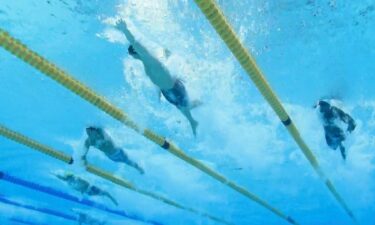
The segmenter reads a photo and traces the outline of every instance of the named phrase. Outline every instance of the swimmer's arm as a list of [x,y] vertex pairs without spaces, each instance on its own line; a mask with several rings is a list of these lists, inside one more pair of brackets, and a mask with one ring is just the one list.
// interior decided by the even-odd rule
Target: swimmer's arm
[[134,47],[137,52],[143,54],[141,53],[147,52],[147,49],[137,40],[136,39],[133,34],[129,29],[127,24],[124,20],[120,19],[116,24],[116,28],[122,32],[126,37],[127,39],[130,43]]
[[347,130],[350,132],[351,132],[355,129],[356,125],[356,124],[353,118],[348,115],[347,114],[347,119],[348,123],[347,121],[348,126]]
[[133,44],[135,40],[134,35],[130,32],[126,23],[124,20],[120,19],[120,20],[116,22],[116,28],[124,34],[129,42],[132,44]]
[[347,124],[348,126],[347,131],[351,132],[355,129],[356,125],[355,121],[354,120],[351,116],[344,112],[340,109],[336,108],[338,114],[341,120]]
[[127,39],[133,47],[138,54],[146,58],[151,58],[155,60],[157,59],[147,50],[147,49],[142,43],[141,45],[142,39],[141,41],[140,35],[136,35],[139,37],[136,39],[132,32],[128,29],[127,23],[123,20],[121,20],[116,23],[116,28],[122,32],[123,32]]
[[85,161],[86,161],[86,158],[91,144],[90,143],[89,139],[86,139],[84,145],[85,151],[82,157],[80,158]]
[[154,57],[148,49],[143,45],[139,42],[138,41],[134,41],[133,46],[137,53],[144,59],[153,60],[158,61],[156,57]]
[[66,177],[60,174],[55,174],[55,176],[59,179],[64,181],[67,180]]

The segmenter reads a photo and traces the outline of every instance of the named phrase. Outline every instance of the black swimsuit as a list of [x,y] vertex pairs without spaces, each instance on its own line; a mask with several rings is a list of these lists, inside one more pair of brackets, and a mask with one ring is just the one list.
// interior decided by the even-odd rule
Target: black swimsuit
[[167,90],[161,90],[161,91],[163,95],[169,102],[173,104],[177,107],[187,107],[188,105],[188,96],[185,88],[181,80],[177,79],[174,84],[174,85],[171,89]]

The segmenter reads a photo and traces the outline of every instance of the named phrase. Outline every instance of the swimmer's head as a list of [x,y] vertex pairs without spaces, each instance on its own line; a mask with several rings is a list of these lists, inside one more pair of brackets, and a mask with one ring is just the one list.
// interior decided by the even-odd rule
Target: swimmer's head
[[97,138],[98,137],[102,136],[103,132],[102,128],[93,126],[90,126],[86,128],[86,132],[89,137]]
[[329,110],[330,109],[330,105],[327,101],[323,100],[318,100],[320,101],[316,104],[319,106],[321,112],[324,112]]
[[138,59],[139,59],[139,57],[138,53],[137,53],[132,45],[131,44],[128,48],[128,51],[129,55],[130,55],[135,58]]
[[321,100],[318,102],[318,105],[321,107],[329,107],[330,105],[327,101]]

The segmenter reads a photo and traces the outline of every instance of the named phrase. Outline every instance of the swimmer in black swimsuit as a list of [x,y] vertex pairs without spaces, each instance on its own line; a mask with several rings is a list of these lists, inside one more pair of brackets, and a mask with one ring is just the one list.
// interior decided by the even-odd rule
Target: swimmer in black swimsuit
[[[139,40],[136,40],[133,34],[129,30],[124,20],[119,20],[116,26],[119,30],[123,32],[130,43],[128,50],[129,55],[136,59],[142,61],[146,74],[151,80],[160,90],[163,95],[169,102],[177,107],[189,121],[192,128],[193,134],[196,135],[196,131],[198,123],[192,116],[190,110],[200,104],[198,101],[190,101],[184,85],[180,80],[173,77],[167,67],[151,53],[146,47],[141,44]],[[168,55],[166,49],[164,52]]]
[[346,160],[346,151],[344,146],[342,142],[346,140],[346,136],[343,130],[340,126],[340,122],[347,124],[347,132],[351,133],[356,128],[356,124],[353,118],[342,110],[332,105],[326,101],[320,100],[315,106],[315,108],[319,108],[319,110],[323,124],[325,135],[327,145],[332,149],[335,150],[339,147],[343,159]]
[[174,84],[174,85],[171,89],[165,90],[162,89],[161,92],[166,99],[172,104],[176,106],[185,116],[190,122],[193,132],[194,135],[196,135],[196,130],[198,123],[192,116],[189,110],[195,107],[199,104],[199,102],[193,103],[190,102],[189,98],[184,85],[181,80],[177,79],[176,80]]

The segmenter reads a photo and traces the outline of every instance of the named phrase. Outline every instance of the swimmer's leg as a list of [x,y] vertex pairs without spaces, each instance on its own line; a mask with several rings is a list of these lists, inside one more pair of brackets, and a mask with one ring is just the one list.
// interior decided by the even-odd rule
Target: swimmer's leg
[[129,160],[125,162],[127,165],[131,166],[139,171],[140,174],[144,174],[144,170],[135,162],[128,159]]
[[346,152],[345,148],[342,144],[341,142],[340,145],[340,149],[342,157],[345,162],[346,159]]
[[172,89],[168,90],[162,90],[162,92],[164,96],[169,102],[177,107],[184,115],[187,118],[191,125],[194,136],[196,136],[196,129],[198,125],[198,123],[192,116],[190,110],[191,109],[200,105],[201,103],[198,101],[194,102],[190,102],[189,99],[186,89],[184,85],[181,80],[177,79]]
[[104,190],[101,194],[101,195],[106,197],[110,199],[117,207],[118,205],[118,203],[116,199],[111,195],[107,192],[105,191]]
[[194,136],[196,136],[196,131],[198,124],[198,123],[192,116],[189,108],[185,107],[179,107],[179,109],[184,115],[188,120],[191,126]]
[[196,108],[202,105],[202,102],[199,100],[194,100],[190,102],[189,107],[191,110]]
[[90,188],[87,193],[88,195],[93,196],[103,196],[109,198],[117,207],[118,203],[108,192],[104,191],[99,188],[95,186],[90,186]]
[[144,170],[135,162],[129,159],[127,155],[123,150],[119,148],[117,151],[119,151],[115,154],[116,155],[111,157],[111,158],[113,161],[120,162],[124,163],[136,169],[142,174],[144,174]]

